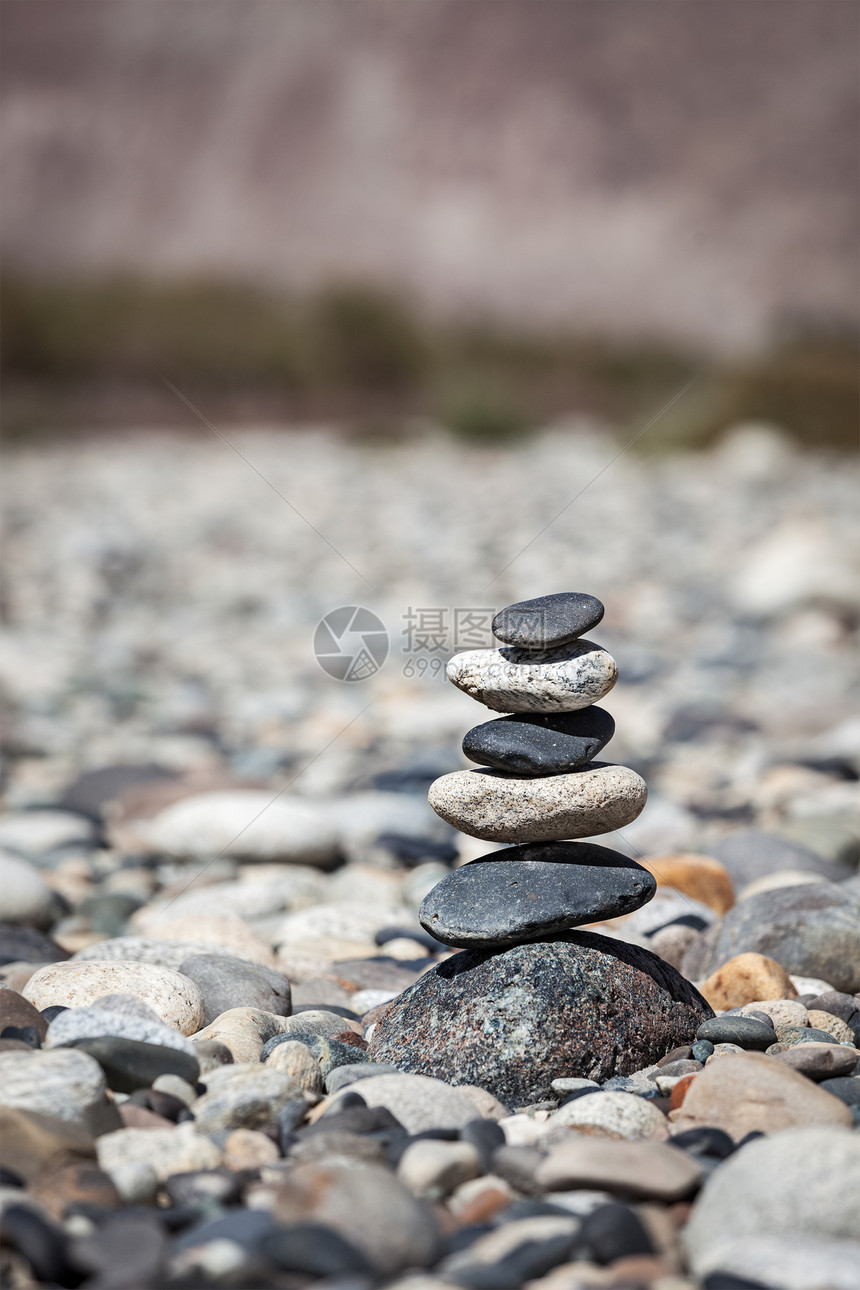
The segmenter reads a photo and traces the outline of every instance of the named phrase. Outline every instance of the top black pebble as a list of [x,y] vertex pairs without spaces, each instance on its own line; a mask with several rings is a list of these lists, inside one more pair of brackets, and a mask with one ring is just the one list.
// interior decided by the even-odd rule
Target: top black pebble
[[513,604],[500,611],[493,620],[492,629],[495,637],[506,644],[525,649],[543,649],[561,646],[581,636],[599,623],[604,615],[604,606],[597,598],[583,593],[566,592],[544,596]]

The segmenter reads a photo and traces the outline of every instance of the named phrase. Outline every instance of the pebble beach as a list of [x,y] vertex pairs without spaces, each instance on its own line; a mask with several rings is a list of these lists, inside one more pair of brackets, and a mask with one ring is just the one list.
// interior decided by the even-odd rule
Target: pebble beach
[[[496,447],[463,444],[424,424],[402,440],[361,441],[334,427],[135,433],[23,444],[7,451],[0,675],[6,744],[0,817],[0,1262],[4,1286],[115,1290],[299,1290],[591,1290],[860,1290],[860,719],[857,715],[858,534],[854,481],[843,456],[800,450],[773,426],[737,426],[706,450],[653,457],[625,449],[625,435],[573,420]],[[335,680],[318,633],[345,606],[369,611],[359,680]],[[570,588],[587,593],[545,635],[527,635],[506,606]]]

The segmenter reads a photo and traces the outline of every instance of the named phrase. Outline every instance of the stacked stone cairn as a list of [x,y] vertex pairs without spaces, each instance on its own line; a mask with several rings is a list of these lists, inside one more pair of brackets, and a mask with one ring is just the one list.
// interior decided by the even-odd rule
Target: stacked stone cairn
[[648,951],[605,936],[570,929],[627,914],[652,899],[656,879],[641,865],[615,850],[582,840],[621,829],[640,815],[647,797],[646,783],[633,770],[594,759],[614,735],[613,717],[595,705],[616,684],[617,667],[609,652],[582,636],[601,621],[605,607],[595,597],[579,593],[558,593],[511,605],[495,616],[492,629],[501,647],[458,654],[447,665],[447,679],[479,702],[505,715],[473,727],[464,738],[463,752],[481,768],[445,774],[431,785],[428,799],[438,815],[473,838],[511,844],[453,870],[427,894],[420,911],[421,925],[442,943],[468,951],[447,959],[402,995],[377,1026],[372,1045],[374,1057],[405,1069],[488,1088],[511,1106],[550,1096],[552,1078],[605,1079],[637,1070],[688,1039],[711,1010],[687,980]]

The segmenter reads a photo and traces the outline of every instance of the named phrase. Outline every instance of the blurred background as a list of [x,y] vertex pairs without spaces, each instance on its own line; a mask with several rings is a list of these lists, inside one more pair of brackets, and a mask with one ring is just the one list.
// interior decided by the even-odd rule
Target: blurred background
[[[512,600],[565,588],[598,594],[608,608],[597,638],[617,654],[622,681],[606,702],[619,727],[608,754],[647,773],[653,800],[629,835],[634,849],[701,847],[729,828],[764,826],[855,857],[860,721],[856,716],[857,526],[852,463],[856,448],[858,289],[858,7],[840,0],[697,0],[4,0],[2,7],[3,337],[7,567],[2,597],[7,808],[56,804],[83,770],[148,766],[195,787],[252,784],[324,798],[356,792],[423,795],[432,776],[460,765],[459,738],[482,714],[440,677],[460,609],[486,615]],[[322,615],[341,605],[366,606],[381,618],[391,643],[385,665],[353,684],[334,681],[314,659],[313,634]]]

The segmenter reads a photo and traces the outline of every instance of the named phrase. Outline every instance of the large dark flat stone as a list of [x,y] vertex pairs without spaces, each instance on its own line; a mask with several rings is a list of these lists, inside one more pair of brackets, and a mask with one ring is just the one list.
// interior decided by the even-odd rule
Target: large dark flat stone
[[599,707],[593,706],[575,712],[551,714],[516,714],[485,722],[469,730],[463,741],[463,752],[472,761],[523,776],[541,776],[574,771],[596,757],[613,736],[616,726],[611,715]]
[[624,914],[642,906],[653,897],[656,887],[656,879],[635,861],[611,849],[588,843],[561,842],[525,844],[487,855],[458,868],[442,879],[424,899],[419,915],[422,925],[443,943],[464,948],[496,948],[554,934],[578,925]]
[[541,649],[560,646],[584,634],[601,621],[604,613],[604,605],[593,596],[584,593],[565,592],[548,595],[513,604],[501,610],[493,619],[492,628],[495,637],[507,644],[526,649]]
[[576,931],[499,951],[464,951],[427,973],[394,1002],[376,1026],[370,1044],[371,1060],[391,1063],[403,1071],[435,1076],[454,1084],[476,1084],[490,1091],[510,1108],[553,1097],[551,1080],[573,1075],[602,1081],[616,1074],[625,1075],[654,1062],[679,1045],[691,1042],[699,1025],[713,1012],[689,981],[649,951],[590,932]]

